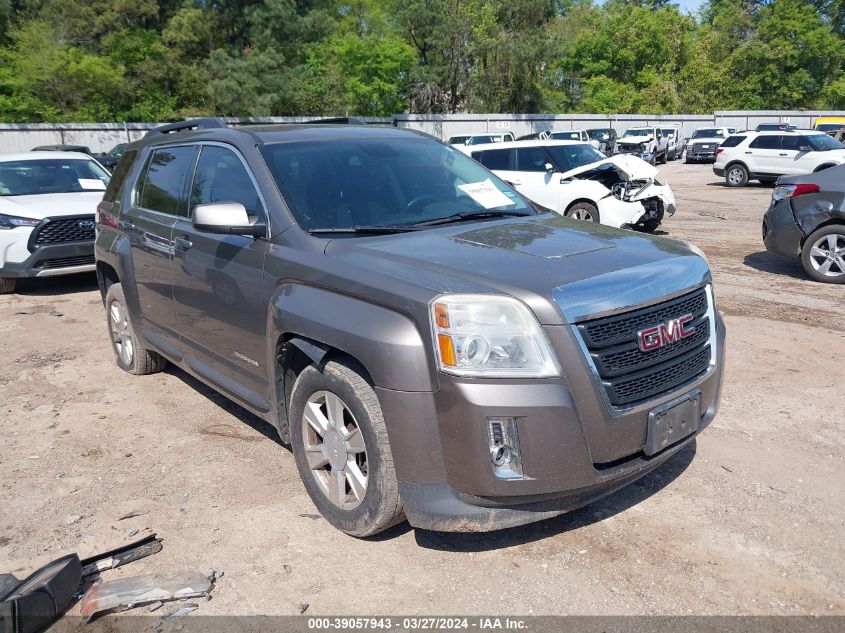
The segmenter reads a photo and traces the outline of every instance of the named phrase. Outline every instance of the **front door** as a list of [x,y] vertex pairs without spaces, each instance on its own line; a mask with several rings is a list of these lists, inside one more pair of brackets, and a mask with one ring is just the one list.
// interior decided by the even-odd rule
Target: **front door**
[[135,325],[150,342],[173,358],[180,357],[176,316],[172,296],[172,266],[174,253],[172,229],[178,218],[187,214],[187,189],[190,175],[194,168],[197,150],[196,146],[178,146],[153,149],[140,179],[132,207],[121,218],[122,227],[130,239],[132,261],[138,296],[140,322]]
[[778,155],[782,153],[780,148],[781,140],[781,136],[776,134],[770,134],[759,136],[750,143],[748,149],[744,152],[748,156],[747,163],[751,171],[758,174],[767,174],[776,175],[784,173],[783,157]]
[[[248,236],[212,234],[195,230],[189,218],[179,218],[173,229],[174,255],[173,292],[185,360],[192,369],[247,405],[267,411],[272,397],[267,380],[271,369],[267,365],[265,332],[267,311],[262,287],[264,258],[268,243],[265,239]],[[265,208],[252,178],[240,156],[231,148],[211,144],[202,146],[190,192],[190,210],[201,204],[236,202],[243,204],[251,218],[265,220]]]
[[518,190],[530,199],[549,209],[558,210],[560,194],[560,174],[556,169],[548,170],[547,165],[552,165],[552,160],[543,147],[523,147],[515,150],[516,160],[515,169],[519,183]]

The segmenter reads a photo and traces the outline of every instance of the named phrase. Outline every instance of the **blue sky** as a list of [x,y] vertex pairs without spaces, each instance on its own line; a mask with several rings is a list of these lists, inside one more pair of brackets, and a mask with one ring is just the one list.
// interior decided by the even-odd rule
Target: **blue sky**
[[687,11],[695,13],[700,7],[703,3],[703,0],[674,0],[680,7],[683,12],[687,12]]

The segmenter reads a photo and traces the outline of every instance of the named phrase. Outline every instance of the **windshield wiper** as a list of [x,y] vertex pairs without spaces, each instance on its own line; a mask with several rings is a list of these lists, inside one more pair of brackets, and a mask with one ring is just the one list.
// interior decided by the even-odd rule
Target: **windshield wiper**
[[382,226],[374,225],[372,226],[337,227],[323,228],[314,228],[308,229],[308,233],[316,235],[323,234],[370,234],[374,235],[383,234],[391,234],[418,230],[412,226]]
[[530,214],[513,211],[475,211],[473,212],[463,212],[454,214],[449,216],[416,222],[408,226],[413,227],[422,227],[461,222],[467,220],[483,219],[492,218],[525,216]]

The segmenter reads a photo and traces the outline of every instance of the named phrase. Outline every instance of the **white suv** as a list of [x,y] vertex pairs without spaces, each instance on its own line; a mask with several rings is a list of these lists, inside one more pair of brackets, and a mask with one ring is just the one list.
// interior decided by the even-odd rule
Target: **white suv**
[[88,155],[72,152],[34,152],[0,155],[0,295],[14,292],[17,278],[62,275],[94,270],[93,242],[95,235],[95,210],[111,178],[107,171]]
[[658,170],[635,156],[616,156],[607,158],[596,150],[592,144],[576,141],[547,141],[523,141],[458,148],[514,186],[521,193],[539,205],[565,216],[613,226],[653,231],[659,226],[665,214],[674,215],[676,202],[670,187],[656,180]]
[[741,132],[727,138],[716,151],[713,171],[718,176],[724,176],[728,185],[737,187],[746,185],[750,180],[757,180],[764,184],[772,184],[782,175],[799,175],[816,172],[837,165],[845,164],[845,145],[822,132],[794,130],[790,131]]

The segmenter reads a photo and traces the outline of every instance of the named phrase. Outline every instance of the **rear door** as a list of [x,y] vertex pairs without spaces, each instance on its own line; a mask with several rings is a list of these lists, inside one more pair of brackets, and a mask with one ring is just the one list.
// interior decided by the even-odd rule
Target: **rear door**
[[174,252],[172,229],[177,220],[187,214],[187,197],[189,178],[194,169],[198,147],[189,145],[153,148],[146,162],[135,192],[132,208],[121,216],[121,225],[129,238],[141,320],[139,327],[143,336],[173,358],[180,358],[177,322],[172,293],[172,275]]
[[[269,410],[268,363],[265,352],[266,308],[262,286],[264,258],[268,243],[265,239],[247,236],[204,233],[193,228],[191,217],[179,217],[173,229],[174,256],[173,291],[184,357],[190,368],[246,404],[263,411]],[[241,155],[232,147],[219,144],[203,144],[190,190],[191,214],[197,205],[230,202],[242,203],[253,220],[266,222],[266,209],[254,179]]]
[[751,171],[756,174],[778,175],[784,173],[783,156],[780,156],[781,152],[781,135],[775,134],[763,134],[752,140],[748,147],[744,152],[744,156],[748,159],[746,161]]

